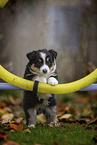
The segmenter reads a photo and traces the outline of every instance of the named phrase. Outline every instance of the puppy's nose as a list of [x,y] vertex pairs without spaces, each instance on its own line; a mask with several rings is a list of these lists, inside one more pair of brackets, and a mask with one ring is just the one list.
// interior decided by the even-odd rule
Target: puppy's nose
[[46,75],[47,71],[46,68],[45,70],[44,68],[43,73],[45,73]]

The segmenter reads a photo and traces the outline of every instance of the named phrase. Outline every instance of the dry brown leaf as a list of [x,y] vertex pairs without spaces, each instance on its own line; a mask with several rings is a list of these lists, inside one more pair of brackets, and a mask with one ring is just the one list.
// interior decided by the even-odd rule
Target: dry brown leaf
[[65,113],[63,112],[62,112],[58,114],[57,117],[58,118],[59,118]]
[[93,120],[95,118],[93,114],[91,114],[91,119]]
[[5,131],[11,130],[11,127],[10,126],[7,126],[2,130]]
[[39,121],[46,122],[46,118],[44,114],[39,114],[41,115],[37,115],[37,118]]
[[13,105],[17,105],[21,103],[21,100],[19,98],[15,99],[10,95],[9,94],[8,98],[11,104]]
[[73,113],[77,112],[77,108],[76,108],[73,106],[68,106],[64,108],[65,113],[66,112],[69,112]]
[[69,126],[62,124],[59,126],[62,128],[71,128]]
[[88,124],[86,123],[88,122],[84,119],[77,119],[76,122],[77,123],[84,125]]
[[69,112],[70,111],[70,107],[68,106],[67,105],[64,109],[64,111]]
[[22,116],[21,118],[20,116],[17,120],[16,118],[16,123],[21,123],[23,120]]
[[8,113],[9,112],[7,112],[2,109],[0,109],[0,116],[1,116]]
[[15,132],[15,130],[13,129],[11,129],[10,132]]
[[2,124],[7,124],[11,122],[8,120],[2,120]]
[[23,131],[26,133],[30,133],[32,132],[28,129],[30,128],[26,129]]
[[9,100],[12,105],[16,105],[16,101],[14,99],[10,94],[8,97]]
[[7,106],[8,105],[4,102],[0,102],[0,108],[3,108]]
[[89,124],[88,122],[88,125],[97,125],[97,119],[93,121],[92,120]]
[[67,119],[73,116],[70,114],[66,114],[62,115],[59,119],[61,120],[62,119]]
[[58,145],[58,143],[56,142],[54,142],[54,145]]
[[64,110],[64,108],[62,107],[58,107],[57,111],[60,112]]
[[9,122],[14,124],[15,122],[16,121],[11,120],[13,121],[11,121]]
[[3,141],[7,141],[9,138],[6,134],[5,132],[0,132],[0,142]]
[[22,111],[16,111],[15,113],[14,111],[14,116],[18,118],[19,116],[20,118],[21,112]]
[[12,109],[8,107],[4,107],[6,108],[3,108],[3,110],[8,112],[12,112]]
[[13,141],[9,141],[3,144],[4,145],[21,145]]
[[22,121],[19,125],[17,124],[11,124],[10,122],[10,127],[14,129],[15,130],[19,131],[23,131],[23,124]]

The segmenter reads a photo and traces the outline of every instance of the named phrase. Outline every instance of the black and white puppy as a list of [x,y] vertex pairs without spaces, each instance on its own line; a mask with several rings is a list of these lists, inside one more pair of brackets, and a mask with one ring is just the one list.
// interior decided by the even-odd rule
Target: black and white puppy
[[[53,85],[57,85],[58,83],[58,77],[56,71],[56,63],[55,61],[57,56],[57,52],[53,51],[55,50],[51,50],[41,49],[43,50],[33,51],[31,52],[26,55],[29,60],[29,61],[26,67],[24,77],[26,79],[34,81],[36,80],[43,83],[47,83]],[[23,106],[26,118],[26,123],[28,126],[29,127],[35,127],[36,122],[36,118],[37,114],[42,113],[44,113],[46,117],[47,122],[51,123],[52,122],[57,122],[57,104],[53,94],[45,94],[37,93],[36,96],[33,92],[29,91],[24,91]]]

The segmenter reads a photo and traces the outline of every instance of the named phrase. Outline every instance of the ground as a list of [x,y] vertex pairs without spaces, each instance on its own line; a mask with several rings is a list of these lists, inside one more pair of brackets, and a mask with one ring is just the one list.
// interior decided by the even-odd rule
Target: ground
[[41,115],[37,117],[37,123],[35,128],[28,128],[25,123],[25,116],[22,107],[22,98],[18,96],[22,94],[18,94],[10,92],[1,92],[0,95],[0,145],[64,145],[62,144],[71,145],[95,145],[97,142],[97,101],[96,95],[97,92],[89,93],[84,92],[71,95],[72,94],[66,95],[58,96],[57,95],[58,107],[58,116],[59,126],[50,125],[45,122],[45,116]]

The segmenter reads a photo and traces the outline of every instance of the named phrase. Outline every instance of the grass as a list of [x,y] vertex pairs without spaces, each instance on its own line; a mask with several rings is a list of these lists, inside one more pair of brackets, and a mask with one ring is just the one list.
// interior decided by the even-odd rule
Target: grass
[[[31,133],[20,132],[16,131],[15,132],[7,131],[6,132],[9,137],[9,140],[19,143],[21,145],[34,145],[38,144],[45,145],[95,145],[95,141],[94,143],[93,138],[97,133],[93,128],[93,125],[91,130],[87,129],[86,130],[86,126],[84,126],[76,124],[64,124],[68,126],[64,128],[58,127],[53,127],[43,126],[39,126],[35,128],[30,128]],[[25,129],[28,127],[24,126],[24,130]]]
[[[66,124],[65,122],[62,126],[58,127],[53,127],[45,126],[41,124],[39,124],[39,120],[37,120],[37,126],[34,128],[29,128],[31,132],[31,133],[26,132],[25,134],[24,130],[28,128],[27,127],[26,125],[23,125],[23,131],[19,132],[14,130],[14,132],[13,132],[10,130],[5,130],[3,129],[8,128],[8,124],[0,124],[0,132],[4,131],[8,136],[9,137],[8,141],[13,141],[17,143],[19,143],[19,145],[95,145],[97,142],[97,123],[95,122],[94,124],[90,125],[87,124],[92,121],[97,120],[97,105],[96,100],[93,104],[95,110],[92,110],[90,102],[87,102],[87,97],[86,99],[87,93],[85,97],[83,96],[86,94],[82,94],[81,96],[77,94],[75,97],[75,94],[70,96],[66,95],[58,96],[59,101],[58,99],[59,104],[58,108],[59,112],[57,113],[69,114],[73,115],[72,116],[71,119],[74,119],[76,123],[71,123],[68,119]],[[1,101],[1,105],[2,107],[2,102],[5,102],[9,109],[10,108],[12,109],[11,113],[18,112],[19,112],[20,115],[16,116],[14,116],[13,121],[15,121],[14,125],[15,123],[16,125],[16,120],[20,117],[24,118],[23,119],[23,122],[25,122],[24,111],[22,110],[21,101],[15,105],[10,99],[7,95],[3,93],[4,94],[0,96]],[[81,120],[79,119],[82,119],[87,122],[86,123],[84,126],[84,123],[78,125],[76,119]],[[2,145],[6,142],[0,142],[0,145]],[[17,101],[17,96],[13,99],[16,101]],[[93,138],[95,137],[95,143],[93,139]],[[81,102],[80,101],[84,100],[83,103]],[[7,143],[6,145],[11,145]],[[3,108],[0,109],[4,109],[4,106]]]

